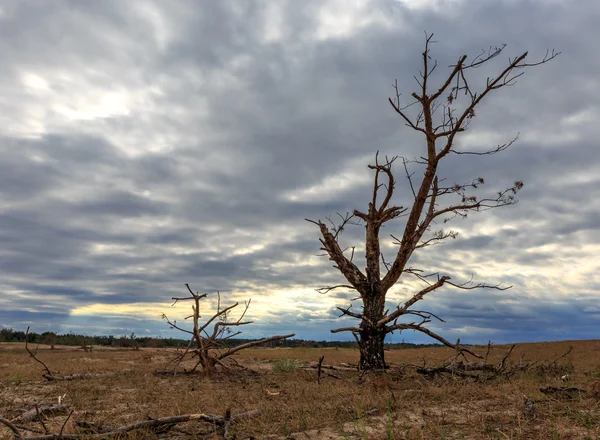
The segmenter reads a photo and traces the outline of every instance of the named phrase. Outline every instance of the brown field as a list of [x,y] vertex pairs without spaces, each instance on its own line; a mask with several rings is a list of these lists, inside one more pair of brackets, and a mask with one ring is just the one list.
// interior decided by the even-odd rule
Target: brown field
[[[58,396],[66,396],[63,401],[75,411],[64,428],[64,433],[77,433],[76,420],[108,425],[124,425],[152,418],[194,413],[223,415],[229,407],[233,414],[261,408],[262,416],[240,422],[234,427],[238,439],[446,439],[600,439],[600,395],[589,391],[567,399],[549,396],[540,392],[540,388],[549,386],[588,389],[600,380],[600,341],[573,341],[549,343],[519,344],[510,359],[516,363],[523,352],[526,362],[556,359],[572,345],[574,349],[569,356],[560,360],[557,367],[543,373],[533,369],[506,379],[497,379],[480,383],[454,377],[427,379],[405,365],[439,364],[453,355],[453,351],[444,347],[387,351],[387,361],[395,367],[386,375],[368,375],[359,382],[359,374],[352,371],[334,371],[343,378],[324,377],[317,383],[315,370],[299,368],[325,355],[325,364],[357,363],[358,351],[350,349],[249,349],[235,356],[236,360],[254,371],[234,375],[158,377],[152,372],[164,367],[173,356],[173,351],[157,349],[124,350],[100,349],[87,353],[72,347],[39,347],[38,355],[55,374],[90,373],[116,373],[105,377],[65,382],[49,382],[42,378],[42,367],[27,355],[23,344],[0,343],[0,417],[11,420],[36,404],[57,402]],[[213,426],[189,421],[164,434],[135,431],[119,438],[219,438]],[[45,420],[50,432],[59,432],[67,416],[62,414]],[[499,361],[509,346],[497,346],[492,349],[490,361]],[[0,424],[0,438],[12,438],[11,432]],[[525,399],[534,401],[533,411],[525,412]],[[27,426],[40,429],[40,422],[29,422]],[[566,383],[559,378],[566,373],[570,376]],[[24,435],[40,435],[24,431]]]

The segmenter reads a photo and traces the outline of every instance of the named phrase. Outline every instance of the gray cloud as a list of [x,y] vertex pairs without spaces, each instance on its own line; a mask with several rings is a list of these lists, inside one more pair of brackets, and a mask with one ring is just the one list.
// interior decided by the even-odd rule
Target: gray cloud
[[[460,148],[485,149],[520,135],[519,143],[494,157],[450,156],[440,170],[447,183],[468,181],[481,175],[487,180],[478,194],[490,194],[521,178],[526,182],[517,205],[454,220],[443,228],[459,230],[459,238],[415,254],[412,265],[449,274],[458,281],[474,279],[514,284],[513,290],[498,294],[446,291],[431,296],[424,305],[449,321],[438,329],[451,335],[468,332],[473,342],[592,337],[593,328],[575,317],[583,312],[595,323],[594,302],[599,300],[597,266],[600,157],[597,153],[599,84],[595,43],[599,35],[593,18],[600,5],[590,0],[575,8],[563,2],[455,2],[417,9],[395,0],[375,0],[350,4],[328,1],[207,1],[73,3],[4,2],[0,8],[0,54],[7,67],[0,72],[0,324],[15,327],[44,322],[59,329],[100,333],[164,333],[164,323],[152,315],[188,282],[201,291],[224,290],[233,301],[252,297],[258,308],[255,333],[295,331],[302,337],[331,339],[330,329],[342,325],[332,306],[346,306],[353,293],[341,291],[322,296],[310,289],[344,282],[326,258],[319,259],[318,229],[305,221],[365,208],[371,191],[367,166],[376,153],[420,157],[423,140],[403,125],[386,103],[395,77],[406,98],[415,88],[425,29],[437,35],[432,55],[439,60],[439,76],[463,53],[474,54],[491,45],[507,43],[507,56],[527,49],[536,60],[552,47],[564,53],[551,64],[528,71],[515,87],[500,90],[481,106],[469,132],[457,141]],[[390,305],[406,297],[420,286],[404,279],[390,296]],[[396,204],[409,205],[411,197],[399,166]],[[365,229],[350,227],[341,238],[348,245],[359,244]],[[480,84],[505,62],[505,57],[475,74]],[[124,308],[152,304],[139,315]],[[402,219],[384,232],[401,233]],[[394,247],[384,247],[387,260],[393,256]]]

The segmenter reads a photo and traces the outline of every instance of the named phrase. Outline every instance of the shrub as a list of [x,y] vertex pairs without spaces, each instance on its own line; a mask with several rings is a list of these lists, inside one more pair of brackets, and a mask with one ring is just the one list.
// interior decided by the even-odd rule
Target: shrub
[[283,372],[294,372],[298,366],[298,361],[294,359],[282,359],[273,361],[272,366],[272,371]]

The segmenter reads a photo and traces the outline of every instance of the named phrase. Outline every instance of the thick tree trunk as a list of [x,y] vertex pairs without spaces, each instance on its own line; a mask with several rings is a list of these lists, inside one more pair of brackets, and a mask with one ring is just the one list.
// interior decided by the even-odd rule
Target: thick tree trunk
[[360,333],[360,341],[359,345],[360,349],[360,359],[359,368],[361,371],[374,370],[381,370],[385,369],[384,352],[384,345],[385,333],[372,328],[365,328]]
[[385,328],[378,328],[375,324],[383,317],[385,301],[385,292],[382,291],[378,282],[374,282],[363,298],[363,318],[360,325],[360,340],[359,344],[360,350],[360,358],[359,367],[361,371],[374,370],[381,370],[385,368],[384,351],[384,341],[386,333]]

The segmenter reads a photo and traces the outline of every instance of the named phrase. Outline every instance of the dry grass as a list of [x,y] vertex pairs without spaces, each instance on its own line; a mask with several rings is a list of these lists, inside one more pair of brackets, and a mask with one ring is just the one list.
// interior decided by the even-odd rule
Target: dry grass
[[[56,402],[58,396],[66,395],[65,401],[75,409],[73,419],[112,425],[127,424],[149,418],[199,412],[223,415],[229,406],[234,413],[259,408],[264,411],[261,417],[237,424],[238,438],[283,439],[600,439],[599,395],[586,394],[569,401],[556,400],[540,392],[539,387],[562,386],[558,373],[538,374],[532,371],[507,380],[477,383],[449,378],[426,379],[416,374],[412,368],[398,369],[384,376],[368,376],[358,384],[358,374],[351,372],[335,372],[343,376],[342,380],[326,377],[318,385],[315,371],[298,368],[325,355],[326,364],[354,363],[358,362],[358,351],[349,349],[250,349],[235,356],[236,360],[259,373],[207,378],[199,376],[155,377],[153,371],[164,366],[173,354],[167,350],[143,349],[139,351],[99,350],[89,353],[65,347],[52,351],[41,345],[39,355],[56,374],[95,372],[115,372],[113,376],[68,382],[47,382],[41,376],[41,366],[28,357],[22,344],[0,344],[0,417],[11,418],[35,404]],[[511,358],[517,363],[520,353],[525,351],[525,361],[557,359],[571,345],[575,348],[569,357],[561,361],[561,367],[572,369],[568,386],[587,388],[600,379],[600,340],[518,345]],[[445,347],[391,351],[387,353],[387,360],[397,366],[406,364],[441,363],[453,353]],[[217,438],[213,432],[202,436],[197,431],[208,427],[190,423],[181,428],[196,432],[196,437],[179,434],[181,438]],[[59,430],[66,416],[58,416],[46,422],[55,433]],[[535,401],[533,414],[524,414],[524,398]],[[491,360],[500,359],[508,347],[498,347],[492,350]],[[148,433],[133,433],[128,438],[154,438]],[[0,426],[0,438],[10,438],[10,431]],[[76,432],[71,420],[65,428],[65,432]],[[276,360],[287,360],[276,364],[283,368],[271,368]]]

